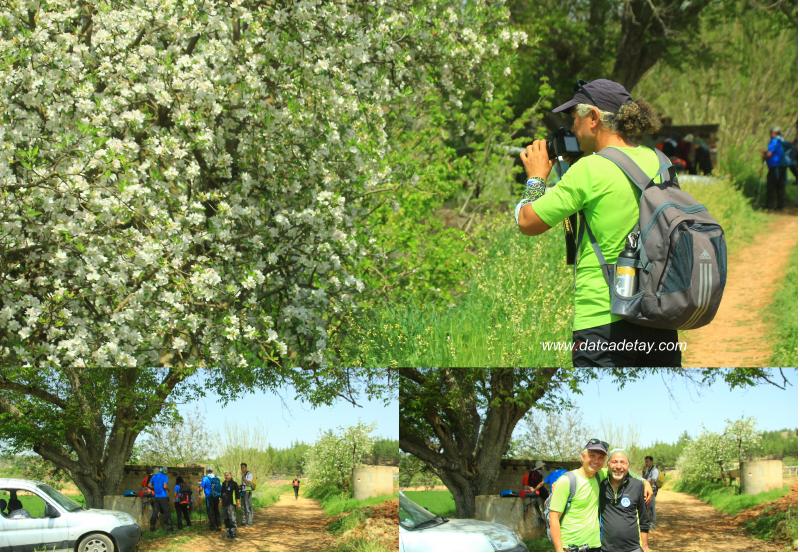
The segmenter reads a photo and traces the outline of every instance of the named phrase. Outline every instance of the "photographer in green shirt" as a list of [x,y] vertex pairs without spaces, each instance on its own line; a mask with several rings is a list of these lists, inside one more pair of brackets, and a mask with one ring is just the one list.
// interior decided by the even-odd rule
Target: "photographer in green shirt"
[[[552,111],[570,113],[572,120],[572,129],[584,154],[547,193],[534,201],[521,206],[517,212],[520,231],[531,236],[543,233],[573,214],[582,213],[589,225],[607,262],[614,263],[622,250],[627,236],[638,221],[640,191],[613,162],[594,153],[608,147],[618,148],[630,157],[647,175],[659,175],[659,161],[653,149],[638,144],[638,139],[659,129],[659,121],[652,108],[642,100],[633,100],[629,92],[620,84],[606,79],[599,79],[586,83],[579,81],[573,98]],[[585,233],[578,232],[573,333],[573,364],[577,367],[602,366],[681,366],[681,354],[677,342],[677,331],[651,328],[635,325],[611,314],[609,291],[597,258]],[[536,140],[520,154],[531,184],[543,184],[553,168],[553,161],[549,159],[545,140]]]

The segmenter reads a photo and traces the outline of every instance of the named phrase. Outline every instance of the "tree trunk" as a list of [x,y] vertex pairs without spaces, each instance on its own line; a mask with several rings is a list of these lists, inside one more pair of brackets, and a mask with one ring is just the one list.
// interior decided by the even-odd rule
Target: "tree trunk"
[[[454,496],[457,517],[473,518],[475,514],[475,496],[498,493],[493,486],[497,479],[503,454],[507,451],[515,425],[533,404],[544,395],[557,369],[541,369],[538,374],[539,381],[527,384],[524,393],[516,388],[518,374],[512,369],[495,369],[476,381],[469,382],[477,373],[468,374],[456,369],[445,369],[425,374],[415,369],[402,369],[401,378],[427,389],[431,393],[422,393],[417,397],[406,396],[409,403],[405,408],[401,406],[400,448],[416,457],[438,475]],[[476,388],[481,388],[488,405],[483,412],[479,412]],[[412,416],[411,408],[419,409]]]

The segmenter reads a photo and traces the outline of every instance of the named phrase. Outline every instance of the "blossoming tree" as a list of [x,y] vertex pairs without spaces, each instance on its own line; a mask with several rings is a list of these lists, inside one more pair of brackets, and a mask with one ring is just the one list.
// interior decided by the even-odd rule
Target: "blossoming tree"
[[192,0],[70,1],[5,2],[0,10],[0,270],[0,365],[65,366],[325,366],[331,329],[365,286],[354,270],[359,260],[371,255],[367,229],[358,226],[373,194],[392,174],[385,160],[392,150],[387,123],[392,109],[435,91],[457,108],[466,89],[492,90],[480,66],[524,37],[503,28],[508,15],[500,2],[413,2]]

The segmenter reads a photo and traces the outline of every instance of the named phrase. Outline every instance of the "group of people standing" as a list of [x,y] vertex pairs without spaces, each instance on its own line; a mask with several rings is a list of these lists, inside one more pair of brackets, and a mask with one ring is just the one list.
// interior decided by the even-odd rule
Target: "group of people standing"
[[[241,483],[237,483],[230,472],[225,472],[221,481],[209,467],[198,488],[198,493],[203,493],[208,521],[210,530],[217,531],[221,530],[220,517],[220,503],[228,536],[231,540],[236,537],[237,523],[237,508],[242,507],[242,526],[251,526],[253,522],[252,494],[256,487],[254,475],[248,468],[246,463],[240,463]],[[151,469],[142,482],[143,496],[150,498],[152,508],[150,522],[150,530],[155,531],[160,517],[162,529],[174,530],[169,503],[169,478],[166,467],[161,467],[154,475]],[[193,491],[191,485],[180,476],[176,478],[173,490],[173,500],[177,517],[177,528],[182,530],[184,523],[191,527],[191,513]]]
[[581,451],[581,467],[572,471],[559,470],[560,475],[552,484],[552,492],[548,491],[546,484],[550,478],[543,475],[544,463],[538,462],[523,481],[524,489],[530,497],[530,502],[548,528],[548,534],[557,551],[649,551],[648,534],[655,526],[655,496],[658,491],[659,474],[651,456],[646,457],[642,478],[631,475],[629,459],[624,450],[616,449],[609,452],[607,442],[592,438]]

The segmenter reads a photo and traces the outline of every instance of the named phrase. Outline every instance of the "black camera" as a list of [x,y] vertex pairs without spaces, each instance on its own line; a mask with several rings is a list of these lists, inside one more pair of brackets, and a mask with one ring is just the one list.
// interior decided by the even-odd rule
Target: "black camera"
[[572,132],[561,126],[558,130],[553,133],[546,143],[548,156],[551,161],[560,156],[572,163],[583,155],[576,137]]

